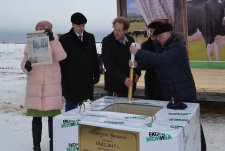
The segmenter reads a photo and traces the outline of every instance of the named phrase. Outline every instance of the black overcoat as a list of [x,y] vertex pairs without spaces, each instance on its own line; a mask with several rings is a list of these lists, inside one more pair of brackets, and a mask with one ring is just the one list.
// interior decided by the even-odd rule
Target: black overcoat
[[156,53],[142,49],[137,52],[136,56],[146,63],[146,67],[144,68],[149,68],[150,70],[153,66],[157,68],[157,76],[159,80],[160,87],[162,91],[163,95],[163,99],[169,101],[173,96],[175,100],[178,100],[190,102],[195,102],[197,101],[196,96],[196,89],[194,80],[191,71],[189,64],[189,59],[188,59],[186,47],[182,41],[177,41],[177,40],[174,34],[173,34],[170,39],[169,38],[165,44],[164,44],[162,49],[162,53]]
[[83,42],[81,41],[75,33],[72,28],[69,32],[61,36],[60,37],[60,41],[63,47],[67,54],[67,58],[64,60],[60,62],[62,77],[62,83],[63,95],[67,100],[80,102],[81,101],[85,99],[93,99],[93,90],[94,80],[99,80],[100,74],[99,70],[99,66],[96,48],[94,35],[85,31],[83,33]]
[[[126,40],[125,44],[122,43],[117,40],[116,40],[116,39],[113,33],[113,32],[103,39],[102,46],[102,58],[104,65],[106,69],[105,76],[105,88],[107,91],[118,92],[116,93],[126,94],[128,93],[128,89],[124,83],[126,78],[129,77],[129,73],[130,69],[128,63],[131,58],[131,55],[129,50],[129,46],[134,42],[133,38],[126,34],[126,36],[127,40]],[[135,69],[135,74],[138,74],[140,77],[141,72],[139,69]]]
[[[147,99],[158,100],[162,100],[163,98],[159,82],[157,75],[157,68],[154,66],[152,66],[152,68],[146,70],[144,78],[145,80],[145,94]],[[149,51],[157,53],[161,53],[161,51],[160,44],[157,42],[150,39],[152,38],[150,38],[142,44],[141,48]],[[140,63],[142,63],[141,60]]]

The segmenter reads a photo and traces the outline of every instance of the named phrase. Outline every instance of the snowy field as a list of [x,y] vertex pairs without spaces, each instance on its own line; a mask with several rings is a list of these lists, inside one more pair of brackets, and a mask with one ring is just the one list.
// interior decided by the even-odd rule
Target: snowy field
[[[22,72],[20,68],[20,64],[23,54],[24,44],[0,44],[0,104],[0,119],[2,120],[0,123],[0,141],[1,151],[32,151],[32,144],[31,125],[32,117],[25,117],[25,110],[23,109],[23,105],[25,93],[26,77]],[[207,143],[208,151],[225,151],[225,103],[215,103],[207,102],[201,104],[201,119],[206,138]],[[43,125],[42,142],[41,146],[43,151],[48,151],[49,147],[47,125],[47,118],[43,118]]]

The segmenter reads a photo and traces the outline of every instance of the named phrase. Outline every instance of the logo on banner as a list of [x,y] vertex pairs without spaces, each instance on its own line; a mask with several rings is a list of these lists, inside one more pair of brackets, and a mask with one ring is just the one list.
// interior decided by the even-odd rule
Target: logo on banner
[[139,119],[144,120],[148,118],[148,116],[142,115],[138,116],[129,116],[124,118],[127,119]]
[[172,138],[170,134],[168,134],[157,132],[149,132],[149,136],[147,137],[146,138],[146,142],[161,141],[167,140],[171,140]]
[[183,126],[175,125],[170,125],[170,128],[177,129],[183,128]]
[[92,114],[87,114],[87,116],[94,117],[102,118],[106,118],[108,116],[104,115],[100,115]]
[[187,119],[182,119],[174,118],[170,118],[169,121],[175,121],[184,122],[188,122],[189,124],[189,120]]
[[79,125],[79,121],[81,120],[63,120],[63,123],[61,124],[61,128],[65,128],[69,127],[78,126]]
[[143,105],[152,105],[152,103],[144,102],[132,102],[132,104]]
[[192,114],[190,113],[168,113],[168,115],[179,115],[184,116]]
[[79,149],[78,143],[69,143],[67,149],[66,147],[66,151],[78,151]]
[[147,127],[150,128],[152,127],[152,123],[150,123],[146,124]]
[[104,121],[103,123],[107,124],[118,125],[123,125],[125,123],[123,122],[111,121]]

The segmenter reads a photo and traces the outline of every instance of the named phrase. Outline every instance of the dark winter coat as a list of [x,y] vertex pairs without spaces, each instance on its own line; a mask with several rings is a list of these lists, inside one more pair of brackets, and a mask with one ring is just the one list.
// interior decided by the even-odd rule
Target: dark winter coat
[[172,35],[163,46],[162,49],[162,53],[155,53],[142,49],[138,51],[136,55],[137,57],[142,59],[147,64],[146,68],[150,68],[155,66],[157,69],[157,74],[162,92],[163,94],[163,99],[166,100],[170,100],[172,96],[173,97],[177,100],[185,101],[190,102],[196,102],[196,89],[192,74],[190,69],[188,57],[186,48],[183,42],[176,39],[174,35]]
[[[145,94],[147,99],[158,100],[162,100],[163,98],[161,90],[159,83],[159,82],[156,71],[157,71],[157,68],[153,66],[152,67],[152,68],[146,70],[144,80],[145,78]],[[150,39],[152,38],[150,38],[145,42],[143,43],[141,48],[149,51],[157,53],[161,53],[160,44],[157,42]]]
[[[126,78],[129,77],[129,73],[130,69],[128,63],[131,58],[131,53],[130,55],[129,47],[134,40],[133,38],[126,34],[127,40],[125,43],[125,45],[117,40],[116,39],[113,33],[112,33],[103,39],[102,44],[102,57],[104,65],[106,69],[105,76],[105,88],[107,91],[116,92],[118,93],[127,95],[128,91],[128,89],[124,83]],[[140,75],[140,70],[135,70],[135,74],[136,74]],[[135,89],[135,84],[134,87]]]
[[81,41],[75,33],[72,28],[69,32],[65,34],[60,36],[60,41],[63,47],[67,54],[67,58],[61,62],[60,62],[62,77],[62,81],[63,95],[66,99],[67,100],[79,102],[85,99],[93,99],[93,87],[94,83],[98,82],[100,76],[99,67],[96,48],[94,35],[89,33],[85,31],[83,33],[83,42],[81,42]]

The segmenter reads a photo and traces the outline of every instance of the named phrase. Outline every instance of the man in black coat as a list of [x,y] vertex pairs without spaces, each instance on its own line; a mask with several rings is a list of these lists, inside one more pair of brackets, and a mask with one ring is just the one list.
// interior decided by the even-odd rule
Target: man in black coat
[[[151,68],[146,70],[144,79],[145,81],[145,91],[146,99],[157,100],[161,100],[163,99],[161,90],[158,79],[156,71],[157,71],[157,68],[153,67]],[[160,45],[158,41],[156,41],[155,37],[153,34],[154,31],[158,25],[162,24],[162,22],[158,21],[154,21],[148,25],[149,32],[149,36],[148,40],[143,43],[141,47],[143,49],[157,53],[161,53],[161,50]],[[142,61],[138,62],[141,63],[141,62]]]
[[131,58],[131,55],[129,51],[129,46],[135,41],[132,37],[127,34],[126,34],[129,27],[129,23],[126,18],[121,17],[118,17],[113,21],[113,25],[114,31],[102,40],[102,58],[104,65],[106,69],[105,76],[105,90],[107,91],[107,95],[112,96],[112,95],[124,97],[127,97],[128,93],[128,87],[132,86],[132,84],[135,88],[136,82],[137,82],[141,72],[136,69],[134,76],[134,84],[129,77],[129,73],[130,69],[128,63],[128,62]]
[[186,47],[182,41],[177,39],[172,31],[173,31],[172,24],[166,23],[157,27],[153,34],[157,36],[157,40],[160,42],[162,49],[162,53],[156,53],[142,49],[138,49],[135,47],[130,47],[131,52],[136,54],[136,57],[141,59],[145,64],[147,69],[151,69],[151,67],[156,67],[157,71],[157,75],[163,95],[163,100],[169,101],[172,97],[176,100],[187,102],[197,102],[196,95],[196,89],[192,74],[190,69],[188,55],[187,57],[187,52]]
[[82,13],[76,12],[71,17],[72,26],[73,26],[69,32],[60,36],[60,41],[63,47],[67,54],[67,58],[60,62],[62,77],[62,83],[63,95],[66,101],[66,106],[65,110],[67,111],[76,108],[79,103],[86,99],[93,99],[93,88],[94,84],[98,83],[100,75],[99,66],[95,41],[94,35],[85,31],[85,25],[87,21],[86,17]]
[[[153,52],[142,49],[138,49],[137,47],[133,46],[130,47],[130,52],[136,54],[136,57],[142,60],[145,64],[145,68],[149,68],[153,67],[153,66],[157,68],[157,74],[159,81],[160,86],[163,94],[163,100],[170,101],[173,97],[176,101],[187,102],[197,103],[196,93],[196,89],[194,80],[191,71],[189,64],[189,59],[188,59],[186,47],[183,41],[176,38],[175,34],[174,34],[172,25],[168,23],[158,25],[153,35],[157,36],[157,39],[160,43],[162,48],[162,52],[157,54]],[[206,151],[206,144],[204,134],[201,126],[201,150]],[[130,61],[130,66],[132,65]]]

